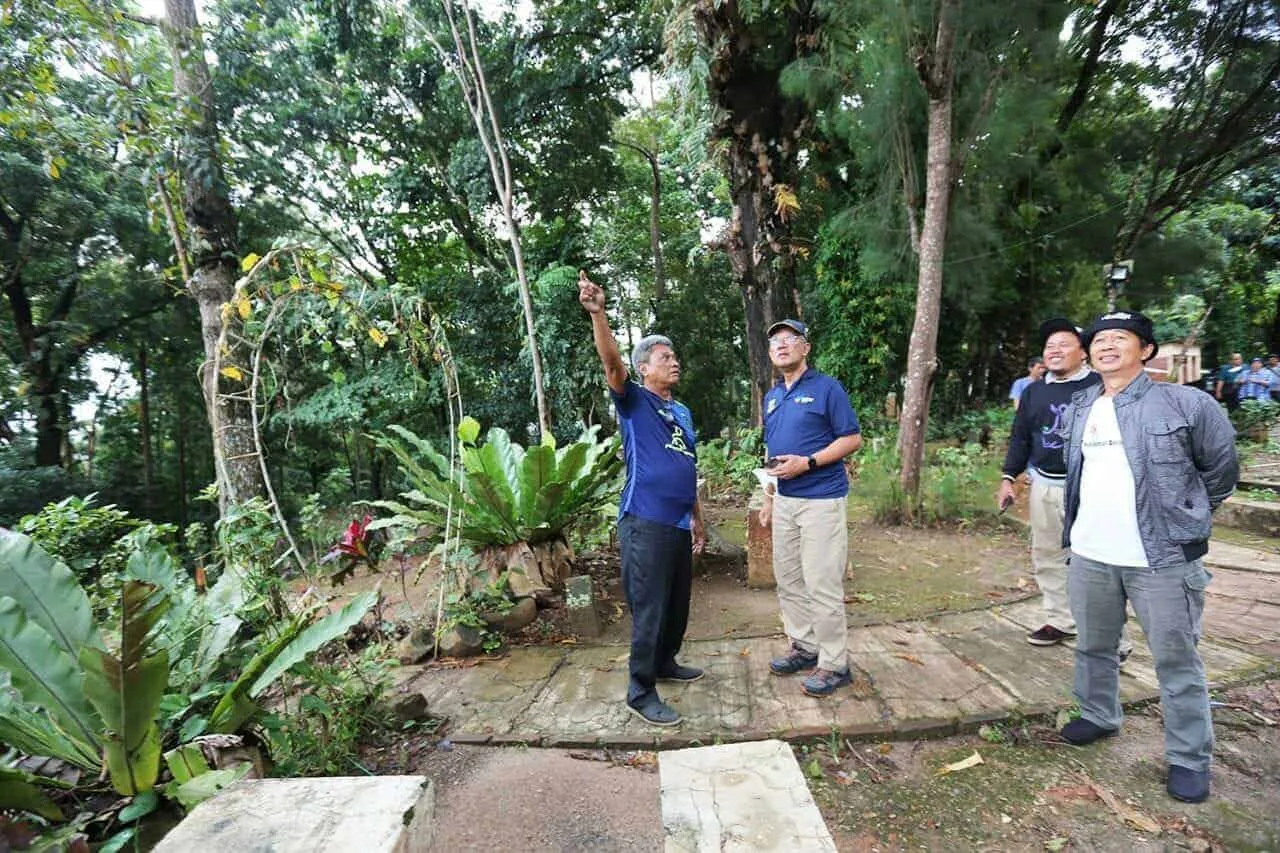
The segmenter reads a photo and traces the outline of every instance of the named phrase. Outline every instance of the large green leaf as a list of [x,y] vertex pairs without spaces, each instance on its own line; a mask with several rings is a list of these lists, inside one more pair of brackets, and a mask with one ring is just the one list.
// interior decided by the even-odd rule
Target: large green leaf
[[60,821],[65,819],[61,809],[47,797],[36,782],[38,777],[14,768],[0,767],[0,810],[13,809],[29,812],[53,821]]
[[545,519],[536,511],[539,494],[546,485],[554,480],[556,468],[556,453],[552,447],[545,445],[537,445],[528,449],[521,462],[518,482],[517,515],[524,527],[535,528]]
[[159,770],[160,744],[156,719],[169,677],[169,656],[163,649],[152,653],[154,630],[170,605],[168,597],[153,584],[130,580],[123,585],[120,622],[121,644],[119,658],[97,648],[85,648],[79,657],[84,673],[84,692],[106,725],[106,758],[113,785],[120,794],[131,796],[153,788]]
[[277,636],[265,638],[266,645],[248,662],[235,682],[226,690],[209,716],[208,731],[214,733],[232,733],[259,711],[258,707],[248,696],[249,687],[286,646],[305,629],[311,610],[285,623]]
[[229,573],[224,573],[205,596],[204,605],[208,620],[203,627],[196,655],[194,669],[200,682],[206,682],[211,678],[222,656],[230,646],[243,623],[237,614],[245,599],[243,585]]
[[9,685],[10,672],[0,670],[0,741],[28,755],[43,755],[61,759],[85,769],[97,770],[102,762],[97,741],[89,742],[77,738],[58,728],[44,711],[25,703],[19,693]]
[[258,677],[248,691],[249,695],[256,698],[282,674],[305,659],[310,654],[332,640],[340,638],[368,612],[377,603],[377,592],[369,591],[358,596],[336,613],[331,613],[308,627],[280,653]]
[[43,628],[63,652],[74,659],[85,645],[101,645],[88,597],[69,568],[52,557],[26,536],[0,529],[0,595],[13,599],[30,620]]
[[45,710],[55,724],[73,733],[74,739],[97,744],[101,721],[85,700],[83,693],[83,674],[73,658],[67,654],[42,626],[29,619],[14,599],[0,596],[0,668],[8,671],[13,686],[26,702]]

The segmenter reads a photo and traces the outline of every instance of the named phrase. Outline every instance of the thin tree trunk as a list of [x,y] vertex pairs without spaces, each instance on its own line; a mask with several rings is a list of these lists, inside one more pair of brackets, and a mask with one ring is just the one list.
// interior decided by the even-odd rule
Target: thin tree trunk
[[179,388],[177,394],[177,413],[176,434],[177,456],[177,475],[179,496],[178,507],[179,524],[184,528],[187,523],[187,513],[188,489],[186,452],[187,450],[186,415],[185,396]]
[[144,497],[144,514],[150,516],[153,505],[153,464],[148,367],[148,348],[144,342],[138,350],[139,398],[139,433],[142,462]]
[[493,185],[500,200],[514,262],[521,305],[525,322],[527,343],[530,353],[541,438],[551,432],[551,414],[546,394],[541,353],[538,345],[531,292],[525,268],[519,228],[514,211],[514,180],[497,114],[489,94],[483,67],[480,58],[472,13],[465,0],[460,0],[467,33],[465,44],[453,14],[453,0],[441,0],[454,43],[455,52],[449,55],[433,38],[432,43],[440,55],[448,61],[463,91],[465,101],[488,161]]
[[[203,391],[212,431],[212,443],[221,512],[225,513],[228,506],[264,494],[260,466],[255,452],[250,415],[238,381],[218,376],[212,369],[224,323],[223,306],[232,300],[239,270],[235,215],[221,165],[211,77],[204,55],[203,41],[193,0],[165,0],[166,20],[163,29],[170,46],[175,93],[182,106],[185,125],[179,159],[185,220],[188,228],[191,274],[186,286],[199,307],[205,355],[201,373]],[[248,355],[238,335],[226,334],[229,351],[223,354],[220,363],[247,369]],[[235,312],[227,312],[225,322],[232,325],[240,322]]]
[[898,446],[901,461],[900,484],[910,511],[914,511],[918,498],[929,405],[934,382],[946,236],[952,178],[951,168],[952,106],[952,65],[959,0],[941,0],[934,48],[920,61],[920,76],[929,96],[925,210],[921,227],[916,310],[910,342]]

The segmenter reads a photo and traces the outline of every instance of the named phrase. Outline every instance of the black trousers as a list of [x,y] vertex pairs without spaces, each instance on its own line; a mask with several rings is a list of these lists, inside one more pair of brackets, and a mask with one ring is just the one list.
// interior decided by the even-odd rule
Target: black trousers
[[657,696],[655,685],[657,676],[673,667],[687,627],[691,592],[692,540],[690,531],[628,515],[619,520],[618,533],[621,555],[623,588],[633,618],[629,663],[630,678],[627,700],[630,705],[638,706]]

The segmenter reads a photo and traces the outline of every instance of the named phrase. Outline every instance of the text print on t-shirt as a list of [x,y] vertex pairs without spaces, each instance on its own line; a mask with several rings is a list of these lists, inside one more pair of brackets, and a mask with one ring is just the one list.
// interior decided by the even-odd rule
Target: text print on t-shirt
[[657,412],[662,420],[672,428],[672,440],[663,447],[676,452],[690,458],[697,458],[689,448],[685,440],[685,435],[682,429],[675,420],[675,416],[667,407],[656,407]]

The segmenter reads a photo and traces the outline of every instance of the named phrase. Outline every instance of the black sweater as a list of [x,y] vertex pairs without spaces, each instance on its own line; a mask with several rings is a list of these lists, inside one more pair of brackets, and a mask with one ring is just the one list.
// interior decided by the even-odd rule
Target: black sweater
[[1032,467],[1049,479],[1064,479],[1066,470],[1062,452],[1063,438],[1055,433],[1062,423],[1062,416],[1076,392],[1102,382],[1098,373],[1090,371],[1085,377],[1074,381],[1049,383],[1038,381],[1028,385],[1022,395],[1012,429],[1002,473],[1008,477],[1015,477]]

